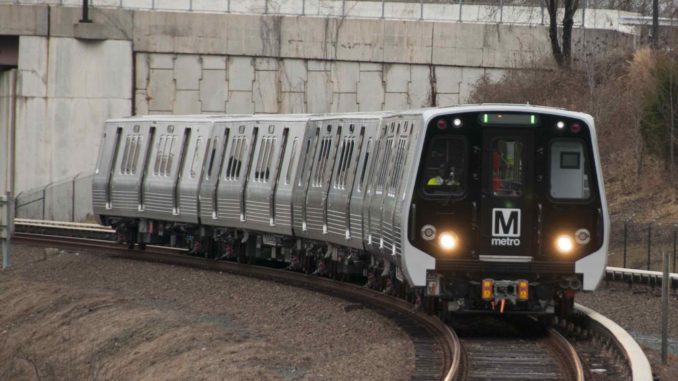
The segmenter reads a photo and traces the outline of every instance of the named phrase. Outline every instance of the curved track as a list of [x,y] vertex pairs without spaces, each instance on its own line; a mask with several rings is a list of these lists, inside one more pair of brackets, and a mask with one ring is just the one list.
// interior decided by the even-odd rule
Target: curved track
[[496,380],[525,380],[584,381],[584,371],[574,348],[566,339],[553,329],[546,329],[533,318],[524,316],[467,315],[454,318],[451,323],[461,340],[464,354],[464,379],[471,381]]
[[13,243],[24,243],[33,245],[54,246],[94,250],[100,255],[108,255],[123,258],[155,262],[225,272],[272,281],[314,290],[360,303],[374,309],[393,320],[403,328],[411,338],[415,348],[415,368],[412,380],[439,380],[452,381],[458,372],[461,354],[459,339],[451,329],[436,318],[413,309],[412,303],[355,285],[290,271],[223,261],[217,261],[185,255],[185,250],[149,246],[146,251],[133,251],[111,242],[98,240],[16,232],[13,238]]

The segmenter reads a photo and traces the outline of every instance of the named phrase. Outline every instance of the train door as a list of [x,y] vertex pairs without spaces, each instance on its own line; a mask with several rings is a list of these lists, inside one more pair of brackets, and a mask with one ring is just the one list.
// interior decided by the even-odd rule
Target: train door
[[536,198],[534,190],[534,131],[509,128],[489,128],[483,131],[483,174],[480,207],[480,234],[479,239],[480,259],[488,261],[504,261],[509,260],[513,262],[530,261],[534,253],[535,241],[534,226]]

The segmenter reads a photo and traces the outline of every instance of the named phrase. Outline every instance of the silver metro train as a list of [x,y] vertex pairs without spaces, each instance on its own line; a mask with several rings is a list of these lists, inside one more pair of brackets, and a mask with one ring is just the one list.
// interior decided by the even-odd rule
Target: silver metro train
[[93,207],[101,223],[115,227],[130,248],[151,243],[186,246],[191,254],[253,262],[266,261],[326,276],[367,280],[368,286],[394,293],[404,293],[441,313],[479,311],[546,313],[565,313],[571,308],[575,292],[595,290],[605,271],[609,221],[593,120],[590,115],[551,108],[520,105],[473,105],[397,112],[355,113],[327,115],[270,115],[146,116],[106,121],[93,184]]

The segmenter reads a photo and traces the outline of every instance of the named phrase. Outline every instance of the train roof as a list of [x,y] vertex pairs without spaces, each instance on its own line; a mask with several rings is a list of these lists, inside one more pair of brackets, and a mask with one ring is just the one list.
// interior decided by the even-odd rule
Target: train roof
[[198,121],[224,122],[229,121],[272,121],[305,122],[316,120],[359,119],[381,119],[391,117],[410,116],[415,115],[420,116],[427,121],[437,116],[451,113],[492,111],[515,112],[526,112],[545,113],[585,119],[592,127],[593,119],[589,114],[552,107],[525,104],[487,103],[485,104],[471,104],[443,107],[436,107],[405,110],[336,113],[316,114],[275,114],[271,113],[251,114],[205,114],[183,115],[146,115],[111,119],[106,122],[125,122],[142,121],[146,122],[153,121],[175,121],[179,122]]

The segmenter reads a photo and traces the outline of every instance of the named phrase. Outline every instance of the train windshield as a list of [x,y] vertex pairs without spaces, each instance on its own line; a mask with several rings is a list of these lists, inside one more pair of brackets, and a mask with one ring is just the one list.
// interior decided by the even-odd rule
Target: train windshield
[[501,138],[493,141],[492,148],[492,188],[494,196],[507,197],[518,197],[522,195],[523,189],[523,164],[522,160],[523,154],[523,142],[512,138]]
[[425,162],[423,181],[423,188],[425,193],[429,195],[444,196],[460,196],[464,194],[465,189],[466,173],[468,150],[466,141],[463,137],[457,136],[439,136],[432,139]]
[[583,142],[577,139],[559,139],[551,142],[550,172],[551,176],[550,185],[550,195],[555,199],[585,200],[590,198],[591,194],[590,181],[590,170],[588,161],[586,158],[584,146]]

